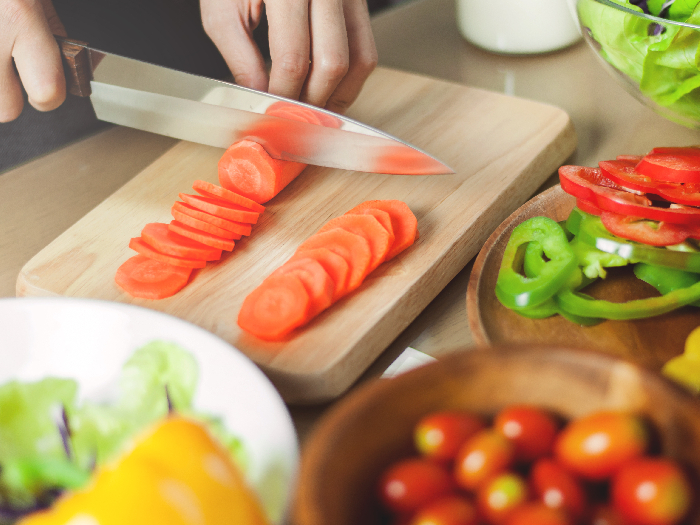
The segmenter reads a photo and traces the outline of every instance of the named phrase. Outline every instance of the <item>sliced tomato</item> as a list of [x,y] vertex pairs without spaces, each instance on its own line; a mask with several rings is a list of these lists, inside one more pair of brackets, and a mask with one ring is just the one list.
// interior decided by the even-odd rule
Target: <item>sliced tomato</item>
[[642,175],[646,175],[660,181],[683,183],[700,183],[700,148],[684,147],[679,148],[655,148],[648,154],[643,157],[636,167],[636,171]]
[[609,232],[619,237],[653,246],[669,246],[682,243],[688,238],[700,238],[700,227],[686,226],[665,222],[654,221],[608,212],[603,212],[600,217],[603,224]]
[[580,166],[562,166],[559,170],[560,181],[562,189],[573,196],[583,200],[588,201],[602,210],[635,217],[660,221],[665,221],[676,224],[700,225],[700,209],[692,208],[666,208],[652,205],[651,200],[644,195],[637,195],[625,191],[616,183],[603,175],[600,169]]

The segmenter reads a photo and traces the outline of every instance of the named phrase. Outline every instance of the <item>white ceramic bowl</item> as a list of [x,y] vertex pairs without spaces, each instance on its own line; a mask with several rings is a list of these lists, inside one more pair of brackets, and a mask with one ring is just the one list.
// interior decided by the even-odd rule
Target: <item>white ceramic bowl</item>
[[34,381],[49,376],[75,379],[79,385],[80,399],[96,399],[116,379],[124,363],[137,348],[153,340],[162,340],[176,343],[191,353],[199,364],[199,380],[193,402],[194,408],[201,412],[221,417],[227,429],[242,440],[249,462],[246,476],[259,495],[273,523],[282,522],[288,508],[297,471],[299,454],[297,437],[287,408],[272,384],[253,362],[225,341],[194,325],[162,313],[140,307],[104,301],[63,298],[0,299],[0,384],[12,379]]

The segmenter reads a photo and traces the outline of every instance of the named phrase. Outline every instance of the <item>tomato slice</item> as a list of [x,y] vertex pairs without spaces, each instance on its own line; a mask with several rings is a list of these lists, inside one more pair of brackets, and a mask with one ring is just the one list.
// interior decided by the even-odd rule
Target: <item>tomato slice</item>
[[686,226],[665,222],[652,221],[609,212],[603,212],[600,217],[603,224],[609,232],[619,237],[653,246],[670,246],[682,243],[689,237],[694,238],[700,238],[700,227]]
[[640,174],[648,176],[660,181],[683,183],[700,183],[700,148],[684,147],[686,148],[655,148],[638,163],[636,170]]
[[658,206],[653,206],[649,198],[644,195],[637,195],[625,191],[616,183],[603,175],[600,169],[580,166],[562,166],[559,170],[560,181],[562,189],[576,198],[588,201],[602,210],[635,217],[679,224],[700,225],[700,209],[690,208],[666,208]]

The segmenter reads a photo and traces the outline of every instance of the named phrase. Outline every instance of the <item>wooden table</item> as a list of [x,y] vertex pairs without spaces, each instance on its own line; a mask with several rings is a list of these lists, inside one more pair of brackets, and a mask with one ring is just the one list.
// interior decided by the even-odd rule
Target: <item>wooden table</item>
[[[621,154],[641,154],[657,145],[687,145],[700,143],[700,133],[666,121],[634,99],[602,68],[594,54],[582,42],[562,51],[538,56],[500,56],[479,49],[462,40],[455,25],[453,0],[412,0],[374,16],[373,25],[381,65],[432,76],[559,106],[571,116],[578,135],[578,148],[568,163],[595,165],[599,160]],[[66,229],[173,145],[175,140],[125,128],[113,127],[0,175],[0,297],[15,296],[15,278],[24,264]],[[471,268],[470,263],[389,347],[359,381],[378,376],[408,345],[435,357],[458,348],[468,348],[474,344],[466,319],[465,294]],[[327,406],[291,407],[301,442]],[[554,173],[545,186],[557,183]]]

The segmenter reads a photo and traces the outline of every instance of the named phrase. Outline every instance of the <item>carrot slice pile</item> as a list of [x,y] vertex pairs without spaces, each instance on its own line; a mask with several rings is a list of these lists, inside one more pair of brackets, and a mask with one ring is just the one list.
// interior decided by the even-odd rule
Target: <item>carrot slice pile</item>
[[115,282],[128,293],[134,297],[153,300],[169,297],[176,293],[186,285],[189,279],[192,269],[180,266],[175,266],[138,254],[125,261],[117,270],[115,277]]
[[[280,340],[286,338],[292,330],[305,324],[346,294],[359,287],[368,274],[382,262],[389,259],[392,252],[399,253],[415,240],[417,233],[417,221],[407,205],[400,206],[397,201],[368,201],[374,204],[363,203],[344,215],[331,219],[317,232],[301,244],[291,258],[276,270],[246,297],[239,313],[238,324],[244,330],[262,339],[269,340]],[[298,279],[293,284],[300,296],[296,301],[289,297],[293,286],[288,283],[281,285],[279,279],[291,275]],[[303,321],[299,321],[300,311],[298,304],[307,304]],[[290,311],[295,308],[294,322],[289,322]],[[281,312],[282,318],[275,321],[276,310]],[[264,324],[260,319],[259,310],[265,313]],[[303,292],[297,287],[300,282]],[[284,293],[277,288],[284,288]]]
[[[175,293],[188,283],[192,268],[204,268],[207,261],[220,260],[223,250],[230,251],[234,249],[235,241],[250,233],[264,207],[245,197],[209,182],[196,180],[192,186],[200,195],[179,194],[186,202],[176,201],[170,211],[174,218],[169,224],[159,223],[149,223],[142,229],[141,236],[130,239],[129,247],[138,253],[138,258],[131,258],[118,269],[115,281],[121,288],[134,297],[153,299],[162,299]],[[174,273],[181,278],[176,280],[170,267],[185,268],[187,272]],[[151,276],[144,280],[138,278],[138,272],[144,272],[146,267]],[[160,287],[153,285],[159,279],[158,274],[165,281],[165,285]],[[148,265],[146,261],[157,263]]]
[[142,229],[141,236],[142,240],[155,250],[164,254],[189,259],[198,259],[206,261],[221,259],[221,249],[213,248],[178,234],[170,230],[167,224],[163,223],[149,223]]
[[277,340],[281,339],[295,328],[302,325],[306,321],[309,304],[309,296],[299,277],[291,273],[269,277],[246,297],[239,312],[238,321],[239,326],[248,332],[262,339],[269,340]]

